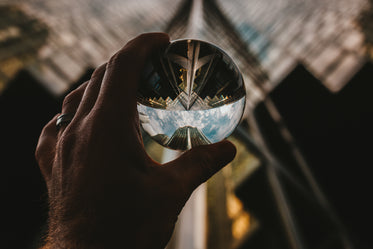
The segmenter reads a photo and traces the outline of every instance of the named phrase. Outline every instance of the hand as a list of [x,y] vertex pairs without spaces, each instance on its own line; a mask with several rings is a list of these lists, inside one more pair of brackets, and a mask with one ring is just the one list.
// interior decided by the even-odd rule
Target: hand
[[43,128],[36,151],[36,157],[48,188],[50,208],[49,217],[49,229],[47,241],[48,248],[164,248],[171,236],[179,213],[193,190],[234,158],[236,150],[230,142],[226,141],[215,144],[197,147],[185,153],[175,160],[163,165],[154,162],[145,151],[139,129],[136,94],[140,73],[145,62],[155,50],[168,45],[169,37],[163,33],[151,33],[141,35],[130,41],[105,64],[95,70],[90,80],[72,92],[63,100],[62,113],[76,113],[71,122],[58,130],[56,128],[56,116]]

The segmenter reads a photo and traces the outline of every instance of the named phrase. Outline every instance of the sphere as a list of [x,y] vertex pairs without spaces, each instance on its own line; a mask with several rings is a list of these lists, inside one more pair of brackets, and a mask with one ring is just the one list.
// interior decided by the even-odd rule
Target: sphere
[[196,146],[218,142],[228,137],[238,125],[243,114],[245,103],[245,89],[242,76],[234,62],[226,53],[216,46],[204,41],[187,39],[172,41],[168,47],[152,57],[147,64],[142,74],[137,95],[137,106],[141,127],[151,137],[161,145],[174,150],[187,150]]

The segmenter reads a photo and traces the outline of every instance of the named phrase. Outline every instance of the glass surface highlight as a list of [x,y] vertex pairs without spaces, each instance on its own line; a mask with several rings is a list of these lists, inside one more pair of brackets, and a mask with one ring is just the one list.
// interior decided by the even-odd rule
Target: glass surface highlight
[[242,76],[237,67],[229,56],[219,48],[207,42],[188,39],[190,40],[178,40],[173,42],[163,51],[153,56],[146,66],[141,79],[137,97],[138,102],[137,106],[142,129],[161,145],[174,150],[187,150],[196,146],[218,142],[228,137],[237,126],[242,116],[245,105],[245,90]]

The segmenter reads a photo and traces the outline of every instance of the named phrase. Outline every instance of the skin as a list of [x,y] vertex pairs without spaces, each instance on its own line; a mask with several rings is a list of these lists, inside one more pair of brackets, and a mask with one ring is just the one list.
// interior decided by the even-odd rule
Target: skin
[[169,45],[169,35],[162,33],[148,33],[139,36],[130,41],[106,63],[95,70],[90,80],[69,94],[64,100],[61,113],[76,113],[71,122],[57,129],[56,124],[57,115],[45,126],[40,136],[36,152],[36,157],[47,185],[50,206],[49,217],[49,228],[45,248],[91,248],[164,248],[171,237],[179,213],[195,188],[204,182],[233,159],[236,152],[235,146],[226,140],[215,144],[196,147],[186,152],[174,161],[162,165],[152,160],[145,151],[140,133],[136,101],[136,92],[140,74],[145,62],[154,51]]

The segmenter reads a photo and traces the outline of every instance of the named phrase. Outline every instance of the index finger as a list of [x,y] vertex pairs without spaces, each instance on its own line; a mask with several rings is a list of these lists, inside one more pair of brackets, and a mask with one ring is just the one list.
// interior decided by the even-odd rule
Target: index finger
[[161,49],[169,44],[169,36],[165,33],[146,33],[138,36],[129,42],[113,56],[112,56],[107,64],[106,71],[103,80],[101,89],[96,103],[102,108],[97,108],[103,110],[110,108],[110,113],[120,114],[115,111],[128,111],[133,109],[136,104],[136,94],[141,72],[146,62],[149,58],[157,49]]
[[58,131],[56,125],[57,117],[60,115],[58,114],[45,125],[40,135],[37,146],[35,152],[35,157],[37,161],[40,168],[42,174],[46,182],[48,183],[50,178],[52,167],[53,162],[55,154],[55,148],[57,140],[57,135]]

